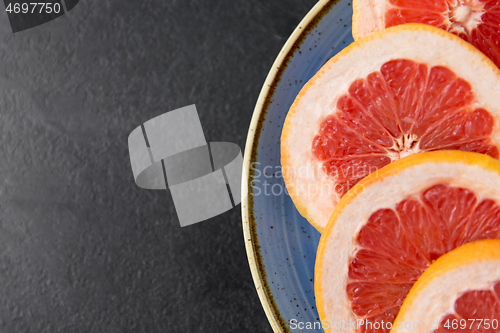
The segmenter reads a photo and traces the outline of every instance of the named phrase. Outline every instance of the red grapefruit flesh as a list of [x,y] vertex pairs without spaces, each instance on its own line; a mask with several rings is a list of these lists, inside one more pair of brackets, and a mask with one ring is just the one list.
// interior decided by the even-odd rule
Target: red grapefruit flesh
[[491,333],[500,331],[500,239],[487,239],[468,243],[445,254],[435,261],[422,275],[411,289],[392,326],[391,333],[405,333],[424,332],[433,333],[456,332]]
[[[353,313],[358,317],[373,322],[393,322],[408,292],[423,272],[440,256],[466,243],[478,240],[500,238],[500,206],[493,201],[486,199],[480,200],[473,191],[444,184],[438,184],[426,190],[419,196],[407,198],[396,205],[395,209],[381,209],[372,214],[357,236],[358,250],[351,260],[349,267],[348,285],[346,289]],[[363,325],[361,332],[375,332]],[[381,331],[389,332],[389,328]]]
[[288,191],[298,211],[319,231],[323,231],[334,208],[345,193],[362,178],[399,159],[415,153],[439,150],[458,150],[482,153],[498,159],[500,146],[500,94],[500,70],[483,54],[460,38],[441,29],[426,24],[405,24],[379,31],[355,42],[328,61],[300,91],[286,117],[281,137],[281,160],[284,180]]
[[[440,28],[456,35],[473,45],[491,59],[496,65],[500,67],[500,3],[496,0],[434,0],[430,1],[400,0],[356,0],[354,4],[354,22],[353,33],[356,38],[363,37],[375,30],[408,23],[421,23],[430,25]],[[372,15],[367,14],[371,7]]]
[[499,157],[498,149],[492,142],[490,137],[493,131],[494,119],[487,110],[475,106],[474,95],[470,84],[445,67],[436,66],[432,67],[409,60],[399,59],[384,63],[379,72],[373,72],[363,79],[358,79],[349,86],[348,93],[339,98],[336,105],[337,112],[323,120],[312,143],[312,155],[323,163],[324,171],[335,179],[336,185],[335,189],[340,196],[344,194],[363,177],[396,159],[417,152],[448,149],[469,151],[487,154],[495,158]]
[[385,15],[385,26],[388,27],[408,23],[423,23],[432,25],[446,30],[457,35],[473,45],[490,58],[498,66],[500,66],[500,32],[499,28],[500,20],[500,3],[496,0],[488,0],[484,1],[474,0],[442,1],[418,1],[390,0],[390,8]]
[[434,330],[433,333],[460,332],[490,333],[498,332],[500,328],[500,281],[496,281],[490,290],[472,290],[466,292],[456,300],[454,307],[454,312],[445,316],[441,321],[438,329]]

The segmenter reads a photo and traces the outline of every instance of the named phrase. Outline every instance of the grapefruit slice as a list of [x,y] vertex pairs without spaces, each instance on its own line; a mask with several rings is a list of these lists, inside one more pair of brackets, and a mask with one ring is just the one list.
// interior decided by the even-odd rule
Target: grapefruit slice
[[[500,161],[483,154],[458,151],[436,151],[412,155],[392,163],[361,180],[341,199],[320,239],[315,268],[315,293],[318,311],[322,320],[328,323],[348,323],[364,320],[357,332],[389,332],[388,328],[371,330],[368,323],[393,322],[407,294],[423,272],[440,256],[466,243],[479,240],[500,238]],[[327,332],[334,332],[335,326],[325,327]]]
[[326,63],[322,68],[301,90],[287,114],[281,138],[281,160],[286,187],[298,210],[320,233],[326,225],[329,217],[342,195],[360,179],[395,160],[414,153],[442,149],[464,150],[487,154],[495,158],[499,157],[500,70],[485,56],[463,40],[438,28],[421,24],[407,24],[383,30],[352,44]]
[[484,240],[466,244],[442,256],[425,271],[411,289],[395,321],[391,332],[430,332],[434,333],[455,332],[498,332],[500,328],[500,240]]
[[355,40],[366,36],[374,32],[385,28],[407,23],[422,23],[432,25],[452,33],[460,37],[473,45],[490,58],[500,68],[500,3],[496,0],[428,0],[424,1],[406,0],[353,0],[353,35]]

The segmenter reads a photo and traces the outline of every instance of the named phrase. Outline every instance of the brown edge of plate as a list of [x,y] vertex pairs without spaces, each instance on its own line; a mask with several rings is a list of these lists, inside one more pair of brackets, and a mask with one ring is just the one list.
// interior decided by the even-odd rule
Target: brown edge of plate
[[244,239],[251,272],[259,298],[272,328],[275,333],[281,333],[290,332],[288,325],[282,316],[275,302],[274,297],[269,287],[257,237],[256,222],[253,210],[254,205],[252,189],[249,185],[254,173],[249,168],[257,159],[258,149],[260,136],[269,106],[271,102],[277,86],[290,60],[303,42],[309,32],[312,31],[338,1],[339,0],[320,0],[308,13],[302,20],[288,39],[273,64],[268,74],[255,106],[246,141],[242,177],[242,215]]

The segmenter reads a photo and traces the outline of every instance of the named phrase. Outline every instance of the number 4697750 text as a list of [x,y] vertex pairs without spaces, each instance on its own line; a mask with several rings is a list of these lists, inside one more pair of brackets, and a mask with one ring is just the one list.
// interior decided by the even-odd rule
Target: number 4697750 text
[[14,3],[16,4],[9,3],[5,10],[9,13],[16,13],[14,14],[23,13],[30,13],[34,14],[36,13],[40,14],[44,13],[48,14],[53,13],[60,13],[61,9],[61,5],[58,3]]

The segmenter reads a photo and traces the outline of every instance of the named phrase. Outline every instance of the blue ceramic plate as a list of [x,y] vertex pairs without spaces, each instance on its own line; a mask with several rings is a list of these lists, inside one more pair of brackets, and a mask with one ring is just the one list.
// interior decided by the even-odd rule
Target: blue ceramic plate
[[[280,138],[284,121],[290,107],[303,85],[333,56],[353,41],[351,32],[352,12],[352,0],[320,1],[302,21],[288,40],[275,62],[267,78],[258,100],[253,116],[246,145],[243,175],[243,192],[248,194],[242,202],[242,211],[246,249],[254,281],[263,306],[274,332],[309,332],[307,325],[319,325],[319,318],[316,307],[313,284],[314,278],[314,266],[320,235],[298,212],[286,191],[281,173],[280,158]],[[321,328],[314,331],[322,332]]]

